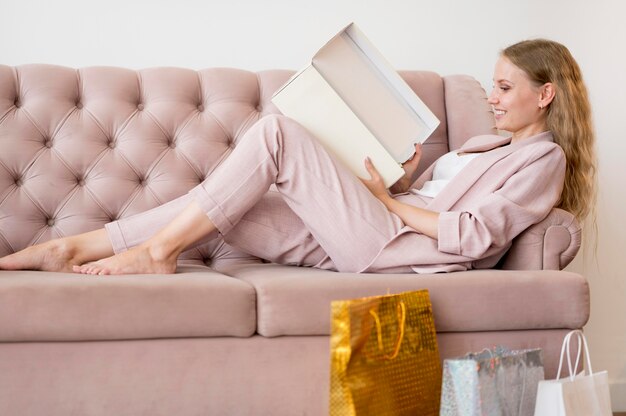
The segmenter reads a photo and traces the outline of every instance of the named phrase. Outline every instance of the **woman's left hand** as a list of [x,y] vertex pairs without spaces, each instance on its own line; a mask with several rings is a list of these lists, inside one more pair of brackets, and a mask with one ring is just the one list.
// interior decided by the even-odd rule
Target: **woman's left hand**
[[381,201],[389,211],[397,215],[409,227],[436,240],[438,239],[438,235],[439,213],[414,206],[401,202],[390,195],[385,186],[381,176],[368,157],[365,161],[365,166],[371,178],[361,180],[371,193]]
[[371,193],[379,199],[382,200],[390,196],[385,186],[382,178],[377,170],[372,163],[369,157],[365,159],[365,166],[367,170],[370,175],[370,179],[365,179],[361,178],[361,180],[365,186],[369,189]]

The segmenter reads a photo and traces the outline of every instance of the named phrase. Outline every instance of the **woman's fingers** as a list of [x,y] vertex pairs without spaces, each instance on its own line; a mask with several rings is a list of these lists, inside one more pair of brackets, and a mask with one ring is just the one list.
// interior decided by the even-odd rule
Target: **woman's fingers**
[[365,161],[365,165],[366,169],[370,175],[370,176],[372,180],[376,180],[380,178],[380,176],[377,170],[371,161],[370,157],[366,157]]
[[377,197],[386,194],[386,189],[383,181],[380,175],[368,156],[364,161],[366,169],[370,175],[370,179],[361,179],[362,183]]
[[389,190],[393,193],[401,193],[406,192],[409,188],[413,181],[413,177],[418,168],[421,158],[422,153],[422,149],[421,144],[417,143],[415,145],[415,152],[412,157],[402,164],[402,166],[406,174],[394,184]]
[[422,148],[422,144],[420,143],[415,143],[415,146],[416,154],[421,155]]
[[415,143],[415,150],[416,150],[413,156],[408,161],[403,164],[403,167],[407,167],[407,170],[411,170],[413,171],[418,168],[417,167],[419,164],[421,157],[421,144],[417,143],[416,145]]

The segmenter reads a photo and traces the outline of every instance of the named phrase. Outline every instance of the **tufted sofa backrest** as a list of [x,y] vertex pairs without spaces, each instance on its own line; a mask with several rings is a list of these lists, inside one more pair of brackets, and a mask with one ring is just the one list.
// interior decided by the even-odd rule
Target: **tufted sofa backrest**
[[[274,70],[255,73],[236,69],[216,68],[197,71],[179,68],[151,68],[138,71],[112,67],[94,67],[79,69],[37,64],[16,67],[0,66],[0,256],[49,239],[100,228],[107,222],[143,211],[168,201],[186,192],[205,178],[225,159],[251,125],[265,115],[278,112],[270,101],[272,94],[295,72],[283,70]],[[473,135],[493,132],[493,121],[483,90],[475,80],[466,76],[441,77],[431,72],[403,71],[401,75],[441,120],[440,126],[424,147],[424,167],[451,148],[456,148]]]

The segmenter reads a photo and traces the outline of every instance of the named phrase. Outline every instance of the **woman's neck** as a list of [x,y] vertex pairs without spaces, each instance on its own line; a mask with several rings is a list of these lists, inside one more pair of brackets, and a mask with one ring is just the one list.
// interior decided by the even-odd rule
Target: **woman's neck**
[[547,127],[546,127],[545,123],[536,123],[527,126],[513,133],[512,135],[511,144],[521,140],[534,136],[543,132],[547,131]]

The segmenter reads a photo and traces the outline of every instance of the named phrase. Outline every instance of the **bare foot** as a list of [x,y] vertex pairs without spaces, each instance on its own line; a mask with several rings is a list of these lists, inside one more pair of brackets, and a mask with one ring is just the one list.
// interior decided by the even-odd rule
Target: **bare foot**
[[177,254],[168,254],[157,248],[145,245],[140,245],[122,253],[95,262],[73,267],[73,271],[78,273],[94,275],[146,274],[167,274],[174,273],[176,269]]
[[65,239],[62,238],[53,240],[40,244],[26,248],[16,253],[0,258],[0,269],[9,270],[36,270],[58,272],[72,272],[72,266],[77,263],[75,260],[77,252],[76,248]]

